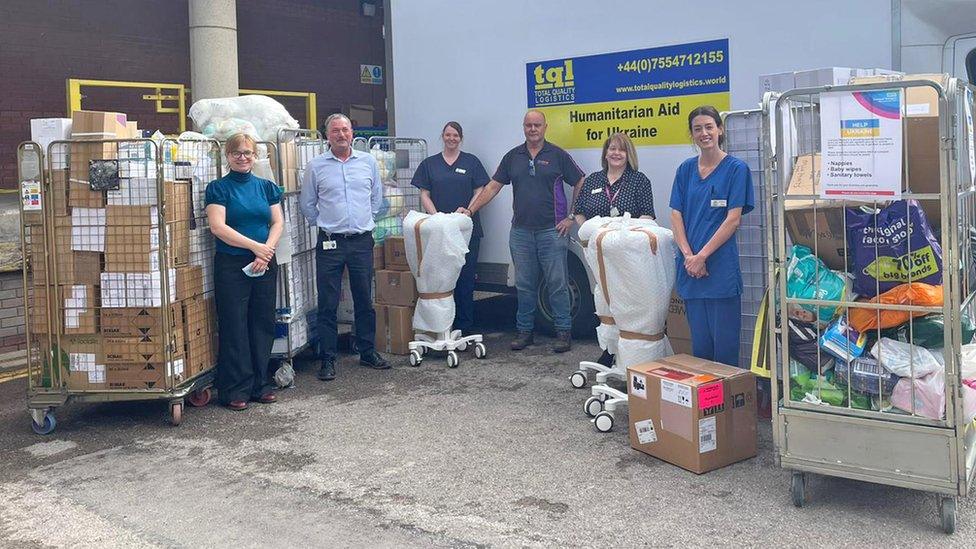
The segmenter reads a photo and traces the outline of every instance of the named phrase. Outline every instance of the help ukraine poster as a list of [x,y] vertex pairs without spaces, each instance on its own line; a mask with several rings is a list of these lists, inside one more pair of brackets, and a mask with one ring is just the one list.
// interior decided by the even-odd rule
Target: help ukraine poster
[[712,105],[720,111],[730,110],[729,39],[716,40],[620,52],[526,63],[527,106],[544,112],[548,123],[547,138],[565,148],[599,148],[610,134],[620,131],[628,134],[637,146],[688,144],[690,140],[686,115],[700,105]]
[[902,162],[902,107],[904,103],[901,89],[852,92],[824,92],[820,98],[820,121],[822,158],[820,196],[826,199],[869,199],[892,200],[901,198]]

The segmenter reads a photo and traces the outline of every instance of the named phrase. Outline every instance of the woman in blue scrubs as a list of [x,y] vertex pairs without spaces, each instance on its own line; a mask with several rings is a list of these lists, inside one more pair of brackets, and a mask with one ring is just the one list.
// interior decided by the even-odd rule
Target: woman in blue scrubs
[[693,109],[688,118],[690,134],[701,154],[684,161],[677,170],[670,199],[672,230],[681,254],[677,259],[676,293],[684,300],[691,333],[693,354],[697,357],[739,367],[742,281],[736,235],[742,215],[749,213],[754,207],[753,185],[749,168],[745,162],[727,154],[720,147],[724,138],[724,128],[718,111],[712,105]]
[[[444,144],[444,150],[423,160],[416,170],[411,183],[420,190],[420,199],[423,209],[431,215],[438,212],[453,213],[460,210],[465,212],[473,197],[478,194],[489,181],[489,176],[477,156],[459,150],[463,137],[463,130],[459,122],[451,121],[444,126],[441,137]],[[479,216],[476,212],[472,217],[473,228],[465,263],[460,273],[454,292],[456,310],[454,328],[466,335],[472,329],[474,310],[473,299],[476,269],[481,237],[483,232]]]

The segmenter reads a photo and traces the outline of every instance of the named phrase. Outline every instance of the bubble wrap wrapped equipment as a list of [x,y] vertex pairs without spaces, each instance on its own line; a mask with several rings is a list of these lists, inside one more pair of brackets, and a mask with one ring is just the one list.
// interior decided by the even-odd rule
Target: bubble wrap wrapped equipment
[[[611,354],[616,355],[618,347],[619,330],[616,325],[611,311],[601,287],[598,275],[593,290],[595,312],[600,322],[596,329],[597,339],[601,349],[605,350]],[[589,219],[580,226],[578,236],[584,248],[584,256],[591,273],[599,273],[599,266],[594,239],[601,231],[620,227],[621,218],[601,217],[597,216]]]
[[471,219],[467,215],[438,213],[433,215],[410,211],[404,219],[403,228],[405,249],[410,270],[415,278],[419,296],[413,319],[413,331],[426,331],[440,334],[451,331],[455,316],[455,305],[453,293],[460,271],[464,265],[473,226]]
[[673,351],[665,334],[665,324],[669,311],[670,298],[676,278],[673,234],[670,230],[659,227],[653,220],[631,219],[625,215],[619,228],[607,228],[597,233],[588,247],[594,246],[597,257],[599,282],[619,332],[617,363],[625,368],[637,364],[672,355]]

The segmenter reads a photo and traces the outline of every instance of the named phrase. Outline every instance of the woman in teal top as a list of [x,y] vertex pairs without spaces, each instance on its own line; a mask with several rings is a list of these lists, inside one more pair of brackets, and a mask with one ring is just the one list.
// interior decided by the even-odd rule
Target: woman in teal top
[[206,212],[210,229],[216,238],[216,253],[214,257],[214,282],[218,322],[219,340],[216,385],[220,402],[232,410],[245,410],[250,400],[268,404],[277,400],[267,371],[274,337],[277,266],[274,256],[276,246],[283,230],[283,216],[280,204],[281,191],[273,182],[253,175],[251,171],[256,155],[256,141],[247,135],[240,132],[225,142],[225,154],[230,171],[227,175],[210,183],[206,189]]
[[724,152],[720,147],[724,138],[724,127],[718,111],[709,105],[694,109],[688,116],[689,130],[701,154],[682,162],[676,173],[670,200],[672,228],[681,253],[677,258],[676,292],[684,301],[691,334],[693,354],[697,357],[739,367],[742,281],[736,235],[742,215],[747,214],[755,207],[751,175],[747,163]]

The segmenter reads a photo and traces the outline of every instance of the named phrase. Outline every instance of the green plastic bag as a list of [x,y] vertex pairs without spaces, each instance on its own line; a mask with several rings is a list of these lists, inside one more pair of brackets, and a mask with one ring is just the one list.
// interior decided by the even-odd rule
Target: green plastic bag
[[[943,314],[933,314],[915,318],[899,326],[880,331],[882,336],[910,344],[909,338],[914,339],[913,344],[929,349],[944,348],[944,333],[945,327]],[[967,343],[971,341],[976,333],[976,327],[967,309],[960,319],[961,323],[962,341]]]
[[[842,276],[828,267],[805,246],[793,245],[788,262],[787,296],[805,299],[843,300],[847,294],[847,284]],[[838,308],[830,306],[790,305],[788,312],[790,318],[807,322],[829,323],[838,313]]]

